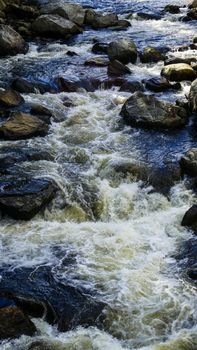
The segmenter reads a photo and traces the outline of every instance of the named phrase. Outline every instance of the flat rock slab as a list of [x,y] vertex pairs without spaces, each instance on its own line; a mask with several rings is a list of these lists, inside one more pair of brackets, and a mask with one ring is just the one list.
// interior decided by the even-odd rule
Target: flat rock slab
[[35,116],[28,114],[20,112],[15,112],[11,114],[11,117],[0,126],[0,134],[2,138],[9,140],[14,140],[25,139],[30,138],[34,136],[43,136],[47,134],[49,128],[47,124]]
[[51,267],[47,266],[42,266],[38,267],[26,267],[1,271],[0,296],[8,296],[26,313],[35,317],[41,317],[45,315],[45,320],[52,324],[58,324],[58,331],[67,331],[81,325],[85,327],[99,325],[101,322],[103,316],[102,312],[105,305],[91,296],[90,292],[86,290],[84,291],[79,288],[71,286],[64,281],[59,280],[53,273]]
[[33,179],[22,178],[20,179],[12,177],[5,177],[1,178],[0,185],[0,208],[4,214],[11,216],[15,219],[28,220],[32,218],[53,199],[57,190],[57,187],[52,180],[48,179]]
[[121,115],[126,122],[132,126],[136,126],[144,128],[161,129],[174,129],[183,127],[187,121],[187,113],[184,108],[179,107],[171,104],[167,102],[159,100],[152,95],[147,95],[141,92],[137,92],[127,100],[123,106],[121,111]]

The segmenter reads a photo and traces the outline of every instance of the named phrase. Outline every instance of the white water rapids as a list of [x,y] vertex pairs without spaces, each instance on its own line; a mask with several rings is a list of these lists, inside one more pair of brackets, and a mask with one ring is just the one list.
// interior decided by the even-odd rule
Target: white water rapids
[[[42,94],[23,95],[27,102],[39,102],[51,109],[56,117],[63,116],[63,121],[52,123],[49,135],[44,138],[39,137],[23,142],[25,146],[49,150],[55,157],[54,161],[40,161],[18,165],[22,172],[30,172],[36,176],[48,176],[54,179],[61,189],[61,194],[45,211],[28,222],[16,222],[10,219],[2,219],[0,230],[0,265],[8,264],[14,267],[45,265],[59,265],[59,258],[53,254],[53,247],[58,246],[63,252],[75,255],[75,265],[61,267],[61,276],[78,286],[82,285],[96,291],[101,301],[107,302],[106,319],[104,330],[91,327],[86,329],[81,327],[66,333],[58,332],[56,326],[51,326],[42,319],[33,319],[39,332],[33,340],[42,339],[55,350],[197,350],[197,291],[180,278],[179,271],[173,255],[179,248],[180,244],[191,237],[192,233],[181,226],[181,220],[185,212],[197,200],[193,192],[187,189],[183,180],[173,187],[168,198],[161,194],[152,191],[130,176],[122,177],[115,172],[113,164],[143,160],[148,144],[148,132],[144,134],[142,140],[138,130],[131,131],[129,127],[119,125],[121,102],[131,94],[111,89],[90,93],[82,91],[78,93]],[[128,33],[139,39],[139,46],[153,43],[173,46],[190,42],[195,30],[188,23],[177,22],[177,15],[168,15],[168,19],[157,21],[133,21]],[[50,44],[40,51],[33,42],[30,51],[25,57],[21,56],[2,61],[2,69],[11,70],[16,61],[32,62],[32,66],[41,60],[62,59],[69,48],[65,45]],[[167,145],[163,146],[162,141],[166,136],[159,134],[160,144],[151,145],[156,163],[161,157],[170,155],[178,160],[181,154],[193,145],[193,140],[184,136],[173,145],[172,137]],[[133,80],[141,80],[148,77],[159,76],[163,64],[147,65],[130,65],[133,72]],[[32,341],[31,337],[23,336],[17,340],[5,341],[0,345],[2,350],[26,350]],[[91,56],[91,43],[83,33],[84,39],[79,39],[72,48],[83,60]],[[188,84],[183,84],[182,91],[165,94],[162,98],[174,101],[188,93]],[[179,53],[173,52],[175,56],[190,57],[196,53],[191,50]],[[74,107],[68,109],[62,104],[66,96],[74,102]],[[98,33],[89,33],[90,37],[102,35]],[[0,146],[10,145],[14,142],[4,142]],[[171,1],[162,1],[161,7]],[[60,65],[58,69],[63,72],[64,68]],[[144,4],[149,1],[135,1]],[[106,39],[110,34],[105,32]],[[121,8],[121,0],[117,3]],[[20,140],[14,144],[21,144]]]

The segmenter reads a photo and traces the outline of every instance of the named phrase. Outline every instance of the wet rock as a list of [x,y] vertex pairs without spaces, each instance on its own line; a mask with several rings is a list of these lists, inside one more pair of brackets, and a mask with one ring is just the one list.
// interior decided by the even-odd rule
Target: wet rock
[[82,31],[80,27],[71,21],[59,16],[60,15],[42,15],[35,20],[32,25],[33,30],[38,34],[42,36],[51,37],[56,37],[65,38],[65,39],[69,37],[69,35],[74,34],[81,33]]
[[86,9],[85,14],[85,18],[84,23],[87,25],[92,25],[93,22],[96,15],[96,11],[92,9]]
[[197,44],[197,36],[194,36],[193,41],[194,44]]
[[103,67],[108,66],[109,62],[109,60],[104,57],[94,57],[92,58],[91,58],[85,61],[85,65],[90,66],[94,66]]
[[55,87],[53,87],[49,84],[41,81],[31,81],[27,79],[21,78],[17,78],[15,79],[14,79],[11,86],[12,86],[12,88],[21,93],[38,93],[43,94],[47,92],[51,92],[52,94],[55,90]]
[[24,267],[20,269],[8,270],[1,271],[2,279],[0,286],[0,294],[3,296],[10,296],[23,311],[34,317],[44,317],[46,321],[52,324],[57,324],[58,330],[62,332],[74,329],[78,326],[82,326],[86,327],[91,326],[98,326],[102,323],[103,316],[102,312],[105,306],[105,304],[97,300],[95,295],[92,296],[90,291],[70,285],[67,281],[59,278],[58,277],[49,266],[36,266],[32,268]]
[[48,125],[36,117],[29,114],[24,113],[20,112],[15,112],[13,113],[12,113],[9,119],[3,123],[0,127],[0,134],[4,139],[11,140],[25,139],[28,138],[35,136],[43,136],[47,134],[48,130]]
[[117,60],[113,60],[115,61],[111,61],[108,66],[108,75],[113,76],[119,76],[127,74],[131,74],[131,70],[125,65]]
[[193,148],[189,150],[188,150],[185,155],[181,157],[180,161],[180,165],[183,173],[188,175],[192,177],[196,177],[197,175],[197,148]]
[[111,27],[116,26],[118,23],[118,17],[117,15],[113,13],[104,15],[99,15],[101,14],[96,13],[91,23],[89,18],[89,24],[95,29],[99,29]]
[[49,118],[51,118],[53,114],[52,114],[51,110],[50,110],[45,106],[38,104],[33,104],[31,108],[31,113],[34,114],[41,116],[45,116]]
[[197,79],[193,81],[191,85],[190,91],[188,97],[189,105],[191,109],[193,112],[197,112]]
[[0,52],[0,56],[14,55],[19,54],[23,54],[27,53],[28,49],[28,45],[24,40],[19,33],[18,33],[8,25],[0,24],[0,48],[1,48]]
[[98,78],[89,77],[83,78],[74,78],[70,79],[65,77],[56,77],[55,81],[58,87],[59,91],[72,92],[76,92],[82,90],[80,89],[85,89],[86,91],[93,92],[97,90],[102,87],[104,89],[109,89],[113,86],[120,86],[126,81],[121,77],[113,77],[106,79],[108,78]]
[[121,30],[125,30],[129,27],[131,27],[131,23],[129,21],[122,19],[124,20],[118,20],[117,24],[114,26],[110,28],[113,30],[118,30],[116,31]]
[[23,97],[16,91],[12,90],[6,90],[4,91],[0,91],[0,106],[2,106],[7,108],[16,107],[23,103],[24,101]]
[[189,8],[197,8],[197,0],[193,0],[193,1],[189,6]]
[[1,308],[0,309],[0,338],[1,340],[6,339],[10,339],[17,338],[23,335],[33,336],[36,331],[35,325],[30,320],[17,306],[11,305],[13,306],[9,306]]
[[161,75],[171,81],[176,81],[178,82],[186,80],[192,81],[193,80],[196,78],[196,73],[192,68],[191,66],[187,64],[180,63],[178,64],[174,64],[168,65],[163,68],[161,72]]
[[62,343],[56,341],[55,344],[48,342],[45,340],[41,341],[43,340],[37,340],[39,341],[35,341],[30,345],[28,346],[27,350],[57,350],[57,346],[63,346],[63,344],[60,344]]
[[164,61],[164,65],[169,65],[182,63],[186,64],[191,65],[192,62],[196,62],[197,60],[195,57],[188,58],[174,57],[172,58],[168,58],[168,59]]
[[141,82],[137,81],[127,81],[123,83],[120,88],[120,91],[130,92],[133,93],[137,91],[144,91],[144,86]]
[[144,20],[160,20],[162,17],[159,15],[149,13],[139,12],[136,14],[139,19]]
[[0,179],[0,208],[3,213],[15,219],[26,220],[30,220],[43,208],[54,198],[57,188],[51,179],[34,179],[22,178],[6,177]]
[[161,92],[166,91],[171,89],[175,90],[179,90],[181,89],[181,85],[180,83],[172,84],[167,80],[164,78],[151,78],[145,82],[145,87],[149,90],[155,92]]
[[6,14],[16,17],[24,19],[33,19],[39,16],[39,12],[38,7],[34,6],[25,5],[21,4],[19,5],[15,3],[16,4],[10,3],[9,3],[6,8]]
[[108,49],[108,56],[110,60],[110,61],[117,60],[125,64],[130,63],[128,62],[135,63],[137,59],[137,49],[135,43],[131,40],[123,39],[119,39],[121,40],[114,41],[109,44]]
[[175,5],[166,5],[164,9],[165,12],[168,12],[172,14],[176,14],[180,13],[180,10],[179,6]]
[[154,63],[158,62],[162,60],[164,60],[164,55],[162,55],[160,51],[157,49],[153,47],[146,47],[143,51],[140,56],[142,63]]
[[126,177],[131,175],[135,180],[139,180],[144,182],[146,186],[150,185],[158,192],[167,195],[169,192],[172,186],[174,186],[177,182],[181,180],[181,173],[179,164],[173,162],[169,162],[158,167],[158,166],[142,162],[124,161],[116,161],[111,164],[111,168],[117,173],[121,174],[121,177]]
[[42,14],[53,14],[58,15],[75,23],[80,26],[83,26],[85,19],[85,14],[86,12],[84,8],[83,10],[83,7],[77,4],[71,3],[66,3],[62,4],[58,2],[53,3],[55,4],[51,3],[47,6],[43,6],[42,10]]
[[197,205],[193,205],[185,214],[182,220],[181,225],[190,228],[196,232],[197,232]]
[[108,44],[104,43],[102,43],[98,42],[94,44],[92,48],[92,52],[96,54],[104,53],[107,54],[108,46]]
[[162,129],[174,129],[182,127],[186,124],[187,120],[187,115],[186,110],[182,108],[171,104],[167,102],[158,100],[158,99],[151,95],[147,95],[141,92],[137,92],[128,99],[122,108],[121,115],[126,122],[132,126],[136,126],[140,127]]
[[194,8],[189,11],[188,10],[187,16],[188,17],[186,17],[188,21],[195,20],[197,20],[197,7],[195,8]]

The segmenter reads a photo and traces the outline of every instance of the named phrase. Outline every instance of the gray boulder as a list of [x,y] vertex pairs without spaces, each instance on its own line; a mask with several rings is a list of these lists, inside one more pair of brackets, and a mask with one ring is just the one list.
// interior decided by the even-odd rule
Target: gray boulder
[[24,40],[19,33],[18,33],[8,25],[1,24],[0,27],[0,56],[14,55],[19,54],[23,54],[27,53],[28,49],[28,45]]
[[85,18],[85,14],[86,12],[84,8],[83,10],[83,7],[77,4],[70,3],[66,3],[62,4],[55,2],[57,3],[51,3],[48,5],[43,7],[41,11],[42,14],[53,14],[58,15],[75,23],[80,26],[81,26],[84,24]]
[[121,40],[114,41],[109,44],[108,49],[108,56],[111,61],[116,60],[117,60],[125,64],[130,63],[128,62],[135,63],[137,59],[137,49],[135,43],[131,40],[123,39],[119,39]]
[[197,79],[192,82],[188,98],[190,107],[191,108],[193,112],[197,112]]
[[196,74],[196,73],[190,65],[183,63],[178,63],[176,64],[171,64],[164,67],[161,72],[161,75],[171,81],[175,81],[179,82],[182,81],[187,80],[191,81],[195,79],[197,75]]
[[123,106],[121,111],[121,115],[126,122],[132,126],[139,126],[137,127],[168,129],[174,129],[182,127],[186,124],[187,120],[187,113],[184,108],[179,107],[167,102],[159,100],[152,95],[147,95],[141,92],[137,92],[127,100]]
[[81,28],[77,25],[69,20],[66,19],[58,15],[43,15],[39,17],[33,22],[33,23],[32,27],[35,32],[40,35],[43,35],[49,37],[61,37],[65,38],[70,35],[72,34],[76,34],[82,32]]

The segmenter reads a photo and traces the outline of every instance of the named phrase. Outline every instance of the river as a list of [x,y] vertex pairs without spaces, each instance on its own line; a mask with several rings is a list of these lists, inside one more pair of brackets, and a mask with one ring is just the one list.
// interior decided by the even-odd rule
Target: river
[[[94,291],[98,300],[106,303],[106,317],[104,329],[93,327],[85,328],[81,327],[64,333],[58,331],[55,325],[50,325],[42,319],[33,318],[39,333],[32,338],[23,336],[16,340],[2,341],[1,350],[26,350],[33,340],[43,340],[58,350],[197,350],[197,294],[195,289],[182,278],[180,268],[174,257],[184,242],[192,238],[192,233],[180,225],[185,212],[196,200],[194,193],[186,186],[184,180],[177,183],[171,190],[168,196],[152,190],[130,176],[121,177],[114,169],[117,164],[125,164],[136,161],[146,162],[156,165],[161,165],[167,160],[178,160],[186,150],[196,145],[196,136],[187,128],[172,134],[136,129],[121,124],[119,113],[122,105],[117,102],[122,97],[129,97],[130,93],[118,91],[118,87],[107,90],[98,90],[94,92],[88,92],[49,94],[34,94],[22,95],[27,102],[41,102],[50,108],[57,117],[63,118],[61,122],[52,122],[49,135],[24,141],[15,141],[15,145],[22,145],[27,148],[46,150],[54,155],[54,160],[42,160],[34,162],[24,162],[15,166],[15,170],[25,174],[30,172],[36,176],[50,177],[57,183],[61,190],[59,195],[46,210],[27,223],[6,218],[1,220],[0,237],[0,266],[7,266],[11,269],[44,266],[50,266],[56,275],[70,284]],[[108,42],[115,38],[122,36],[132,38],[139,49],[148,45],[173,47],[172,56],[192,57],[196,53],[191,50],[178,52],[177,47],[190,42],[195,32],[194,24],[178,21],[180,15],[167,14],[159,20],[140,20],[134,17],[131,21],[132,25],[126,32],[116,32],[108,30],[96,31],[90,29],[77,37],[68,45],[56,42],[41,45],[31,42],[28,54],[0,60],[2,83],[22,69],[25,77],[38,77],[47,82],[51,76],[67,74],[76,76],[84,73],[83,62],[93,56],[91,50],[93,38]],[[123,17],[131,10],[158,14],[170,0],[135,0],[80,0],[81,4],[105,11],[114,10]],[[139,62],[134,65],[130,64],[133,80],[140,80],[160,75],[162,63],[152,64],[143,64]],[[184,82],[182,90],[158,94],[161,99],[172,101],[182,98],[189,90],[189,85]],[[75,103],[72,108],[65,107],[62,102],[67,96]],[[89,75],[105,75],[100,68],[90,68]],[[79,55],[68,58],[65,53],[70,49]],[[13,141],[4,141],[1,147],[13,145]],[[188,1],[173,1],[184,6]],[[68,265],[62,262],[67,256],[69,260]]]

